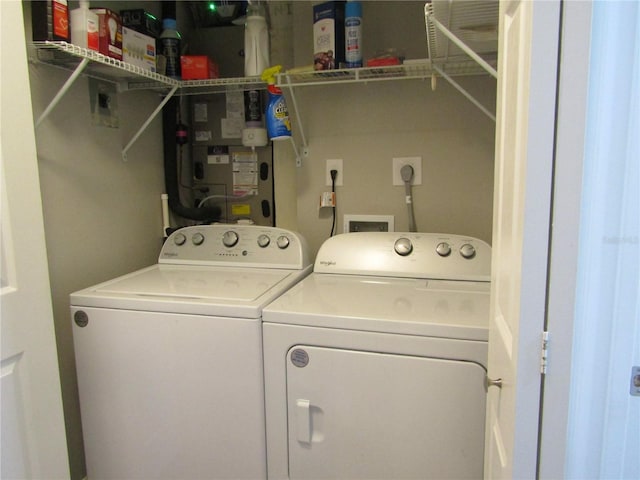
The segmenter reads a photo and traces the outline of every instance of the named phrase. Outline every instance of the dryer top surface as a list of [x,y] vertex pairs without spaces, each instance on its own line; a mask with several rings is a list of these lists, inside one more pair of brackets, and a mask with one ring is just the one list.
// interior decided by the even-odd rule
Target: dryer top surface
[[267,322],[342,329],[392,333],[457,339],[487,341],[488,337],[490,283],[483,282],[397,278],[313,273],[265,308],[263,312],[263,320]]

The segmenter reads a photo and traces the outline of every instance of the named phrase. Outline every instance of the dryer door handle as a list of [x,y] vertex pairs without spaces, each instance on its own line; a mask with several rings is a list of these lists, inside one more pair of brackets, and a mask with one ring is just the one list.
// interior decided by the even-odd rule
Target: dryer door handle
[[296,399],[296,421],[297,441],[303,443],[311,444],[311,435],[312,431],[311,420],[311,405],[309,400],[301,399]]

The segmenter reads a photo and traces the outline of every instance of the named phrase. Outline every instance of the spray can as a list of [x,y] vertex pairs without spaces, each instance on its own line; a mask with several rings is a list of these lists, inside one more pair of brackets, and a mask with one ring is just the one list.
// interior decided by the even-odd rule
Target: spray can
[[362,58],[362,4],[358,1],[347,1],[345,8],[345,63],[347,68],[353,68],[362,67],[363,63]]
[[166,66],[165,75],[178,80],[181,78],[180,48],[181,36],[177,29],[177,23],[175,19],[165,18],[167,19],[163,19],[163,30],[160,36],[160,53],[166,58]]
[[268,136],[272,140],[276,140],[287,139],[291,137],[291,124],[289,118],[287,105],[281,89],[275,85],[275,77],[282,67],[278,65],[267,69],[263,72],[261,78],[268,83],[269,102],[266,111],[266,123]]

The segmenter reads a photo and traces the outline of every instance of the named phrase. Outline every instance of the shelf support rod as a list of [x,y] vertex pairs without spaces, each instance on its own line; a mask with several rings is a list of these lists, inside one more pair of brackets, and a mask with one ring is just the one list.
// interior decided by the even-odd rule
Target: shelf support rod
[[497,71],[487,62],[463,42],[449,30],[431,14],[429,14],[429,18],[440,31],[455,44],[474,60],[492,76],[497,79]]
[[495,122],[496,118],[494,114],[487,109],[450,76],[444,72],[444,70],[437,65],[433,65],[433,68],[455,88],[470,101],[480,109],[484,113]]
[[[291,84],[291,80],[289,75],[286,75],[287,81],[287,87],[291,95],[292,102],[296,117],[297,124],[299,129],[302,142],[303,155],[306,157],[308,153],[308,148],[307,143],[302,124],[301,119],[300,113],[297,104],[296,97],[294,88]],[[292,137],[292,143],[294,147],[294,151],[296,156],[296,164],[299,168],[301,165],[301,158]]]
[[127,152],[140,136],[157,115],[161,111],[165,105],[173,96],[179,87],[179,85],[175,85],[149,117],[140,128],[137,132],[123,149],[122,152],[123,161],[127,162]]
[[37,128],[56,106],[72,85],[88,64],[90,59],[86,58],[81,61],[56,95],[52,100],[47,107],[42,113],[35,123],[35,127]]

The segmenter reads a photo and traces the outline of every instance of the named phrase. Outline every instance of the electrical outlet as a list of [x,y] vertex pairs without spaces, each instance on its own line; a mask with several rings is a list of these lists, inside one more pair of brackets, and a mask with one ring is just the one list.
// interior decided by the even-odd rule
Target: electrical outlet
[[330,175],[331,170],[337,170],[338,173],[335,184],[337,186],[343,186],[343,159],[326,159],[326,185],[331,187],[332,183],[331,174]]
[[403,186],[404,184],[400,171],[403,166],[408,164],[412,166],[413,170],[413,178],[411,182],[412,185],[422,185],[422,157],[400,157],[392,159],[392,177],[393,185]]

